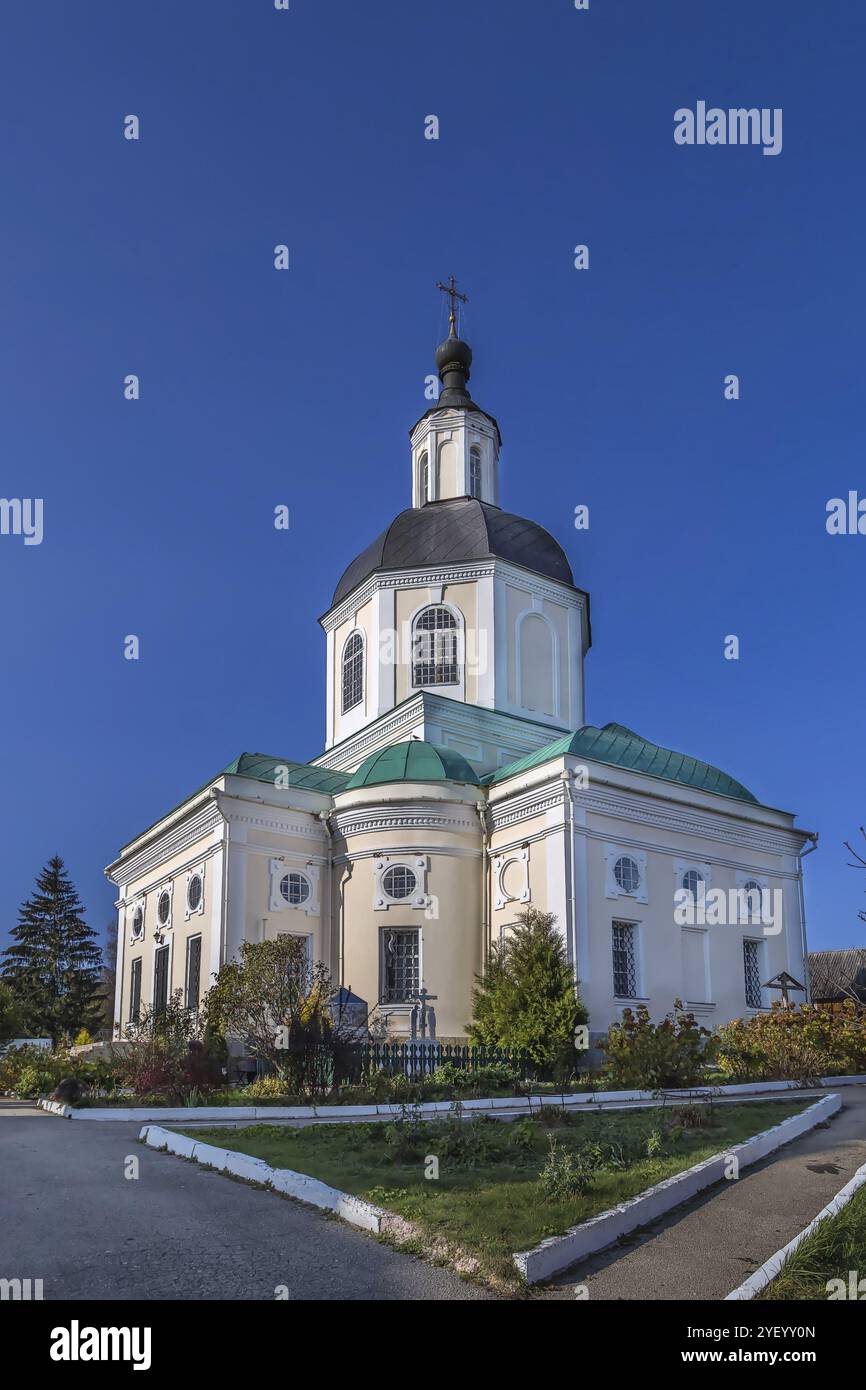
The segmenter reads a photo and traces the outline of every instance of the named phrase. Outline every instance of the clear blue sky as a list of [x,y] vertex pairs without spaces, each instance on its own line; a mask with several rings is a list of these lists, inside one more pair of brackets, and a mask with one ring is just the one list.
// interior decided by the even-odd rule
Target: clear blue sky
[[[822,838],[806,865],[812,946],[863,944],[864,877],[847,868],[843,843],[866,818],[863,745],[865,537],[828,537],[826,500],[866,486],[862,375],[866,14],[861,0],[729,2],[596,0],[582,13],[569,0],[297,1],[283,14],[268,0],[47,0],[5,6],[0,71],[2,496],[45,498],[44,544],[1,536],[3,754],[1,936],[49,855],[63,855],[97,928],[111,920],[114,893],[101,873],[120,845],[244,749],[307,760],[322,750],[324,638],[317,623],[343,567],[410,499],[407,430],[424,408],[423,383],[444,324],[434,282],[454,271],[472,295],[465,327],[476,354],[471,390],[503,426],[503,505],[539,520],[567,546],[578,583],[591,592],[595,644],[587,662],[589,721],[622,721],[651,739],[717,763]],[[675,146],[673,111],[696,104],[783,108],[783,149]],[[123,401],[123,377],[140,374],[141,401]],[[291,246],[291,271],[273,270],[273,246]],[[590,532],[572,529],[575,504],[591,506]],[[590,271],[572,269],[574,244],[590,245]],[[723,400],[723,376],[740,375],[741,400]],[[291,531],[272,529],[276,504],[291,507]],[[722,659],[727,633],[741,637],[740,662]],[[140,636],[141,660],[123,660],[123,637]],[[141,140],[122,139],[126,114],[140,116]],[[440,117],[440,141],[423,139],[424,116]]]

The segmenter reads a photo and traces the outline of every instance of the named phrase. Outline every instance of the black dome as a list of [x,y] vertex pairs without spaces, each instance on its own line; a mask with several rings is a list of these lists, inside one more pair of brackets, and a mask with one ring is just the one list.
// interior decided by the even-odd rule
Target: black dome
[[420,508],[411,508],[399,514],[389,527],[348,566],[336,588],[332,605],[339,603],[376,571],[475,561],[498,557],[573,587],[574,582],[569,561],[557,541],[538,524],[472,498],[458,498],[428,503]]

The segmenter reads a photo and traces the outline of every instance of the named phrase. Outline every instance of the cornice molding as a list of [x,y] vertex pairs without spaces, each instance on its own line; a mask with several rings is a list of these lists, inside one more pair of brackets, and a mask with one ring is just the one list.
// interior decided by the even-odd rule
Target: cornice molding
[[169,829],[160,836],[152,840],[141,850],[110,865],[111,873],[110,880],[123,888],[134,880],[143,876],[169,859],[179,854],[205,836],[222,825],[222,819],[215,801],[210,800],[185,821]]
[[587,596],[585,591],[543,576],[497,557],[475,562],[381,571],[370,576],[337,606],[325,613],[319,621],[326,633],[353,619],[358,609],[371,600],[375,593],[383,589],[409,589],[439,584],[450,584],[475,581],[485,578],[503,579],[550,600],[585,611],[587,607]]
[[[734,823],[729,813],[716,816],[710,811],[695,814],[648,806],[644,795],[576,788],[573,793],[575,805],[590,814],[601,815],[639,825],[651,825],[678,835],[688,835],[781,856],[799,853],[800,837],[795,833],[747,826],[744,822]],[[493,833],[543,813],[556,806],[565,804],[564,784],[558,779],[519,795],[514,800],[504,799],[489,808]],[[593,838],[610,839],[609,833],[594,830],[591,826],[575,826]],[[645,841],[634,839],[633,844],[652,851],[663,848]],[[683,854],[680,846],[674,852]]]

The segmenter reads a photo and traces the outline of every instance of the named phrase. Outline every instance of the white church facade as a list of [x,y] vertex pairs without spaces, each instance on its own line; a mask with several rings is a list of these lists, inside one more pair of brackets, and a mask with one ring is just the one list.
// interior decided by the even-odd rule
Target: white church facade
[[[310,765],[267,754],[243,754],[123,848],[105,872],[119,888],[116,1027],[122,1031],[146,1004],[159,1006],[177,989],[194,1008],[222,965],[242,943],[290,934],[304,938],[309,955],[386,1019],[391,1036],[406,1035],[413,1001],[422,986],[435,995],[439,1037],[465,1038],[473,986],[488,953],[528,905],[555,914],[596,1037],[629,1006],[643,1002],[658,1020],[681,998],[707,1028],[770,1006],[766,982],[783,970],[803,981],[806,951],[801,855],[813,836],[795,827],[793,815],[759,803],[743,785],[708,763],[662,748],[616,723],[586,724],[583,667],[591,639],[588,594],[576,585],[564,549],[540,526],[501,509],[498,424],[469,395],[471,349],[457,335],[453,312],[451,334],[436,352],[441,394],[411,432],[411,503],[344,572],[321,622],[326,638],[325,748]],[[743,893],[751,907],[745,914],[723,913]]]

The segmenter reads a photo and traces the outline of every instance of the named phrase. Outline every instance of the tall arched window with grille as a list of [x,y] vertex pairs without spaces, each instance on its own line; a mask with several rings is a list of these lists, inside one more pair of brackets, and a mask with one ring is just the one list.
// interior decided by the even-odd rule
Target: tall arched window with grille
[[422,504],[431,500],[429,453],[425,451],[421,456],[420,461],[420,491]]
[[364,694],[364,643],[362,634],[356,630],[348,638],[343,649],[342,664],[342,709],[343,715],[362,702]]
[[474,498],[481,498],[482,467],[481,451],[479,446],[472,446],[470,450],[469,471],[469,495]]
[[453,613],[443,605],[434,605],[422,610],[416,618],[413,627],[412,659],[413,671],[413,686],[418,687],[437,685],[459,684],[460,676],[458,649],[458,623]]

